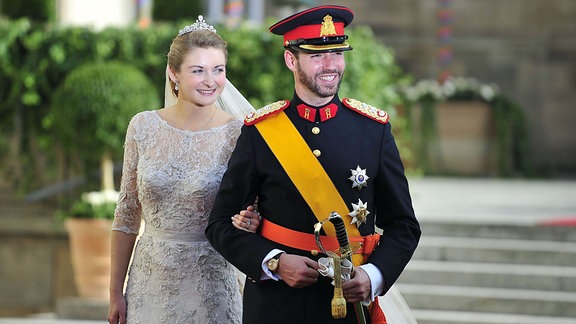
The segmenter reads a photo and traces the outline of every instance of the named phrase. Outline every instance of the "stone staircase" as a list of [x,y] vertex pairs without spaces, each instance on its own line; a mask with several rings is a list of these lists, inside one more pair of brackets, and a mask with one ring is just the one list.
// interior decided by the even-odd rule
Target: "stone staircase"
[[431,222],[422,224],[423,235],[417,252],[396,284],[415,314],[419,324],[486,324],[522,323],[527,324],[576,324],[576,228],[526,225],[484,225],[476,224]]

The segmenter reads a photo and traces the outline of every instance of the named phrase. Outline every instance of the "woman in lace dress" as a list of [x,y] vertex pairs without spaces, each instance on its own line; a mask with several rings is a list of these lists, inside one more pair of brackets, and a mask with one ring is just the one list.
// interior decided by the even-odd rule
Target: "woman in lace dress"
[[[200,16],[196,23],[183,29],[173,41],[168,54],[168,75],[172,92],[177,98],[175,103],[159,110],[141,112],[134,116],[127,129],[120,194],[112,230],[112,263],[109,323],[241,323],[241,299],[236,270],[211,247],[204,233],[210,211],[229,157],[239,135],[242,121],[237,119],[245,113],[232,102],[224,103],[220,94],[231,86],[226,78],[227,43],[217,35],[213,27],[206,24]],[[145,225],[143,233],[135,245],[142,219]],[[258,221],[256,217],[250,226],[257,227]],[[123,291],[127,273],[126,292]]]

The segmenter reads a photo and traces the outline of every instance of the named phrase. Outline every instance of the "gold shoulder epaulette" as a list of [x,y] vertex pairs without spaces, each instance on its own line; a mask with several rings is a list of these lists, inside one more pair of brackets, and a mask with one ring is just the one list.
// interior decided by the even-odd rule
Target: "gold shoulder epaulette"
[[290,101],[286,100],[282,100],[269,104],[259,109],[254,112],[247,115],[244,121],[244,124],[249,126],[253,125],[262,120],[268,117],[276,114],[282,111],[290,105]]
[[343,101],[344,105],[352,110],[357,112],[367,117],[383,124],[388,123],[389,119],[389,115],[385,111],[372,106],[362,102],[355,99],[348,98],[344,98]]

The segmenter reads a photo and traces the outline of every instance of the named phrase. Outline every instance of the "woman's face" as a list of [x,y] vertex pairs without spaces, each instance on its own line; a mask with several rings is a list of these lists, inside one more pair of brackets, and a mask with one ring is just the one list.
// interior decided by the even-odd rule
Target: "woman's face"
[[179,84],[179,98],[184,100],[189,101],[198,106],[204,106],[213,104],[222,92],[224,88],[226,80],[226,62],[223,50],[216,48],[196,48],[188,53],[183,62],[179,72],[175,74]]

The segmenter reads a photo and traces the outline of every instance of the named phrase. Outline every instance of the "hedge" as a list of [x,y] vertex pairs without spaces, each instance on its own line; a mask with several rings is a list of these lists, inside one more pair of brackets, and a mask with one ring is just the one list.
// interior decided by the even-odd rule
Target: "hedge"
[[[148,76],[160,94],[163,93],[166,56],[171,41],[179,29],[191,21],[185,21],[156,23],[146,29],[136,27],[110,28],[98,31],[83,27],[61,27],[33,22],[27,19],[0,20],[0,152],[8,152],[0,157],[0,172],[5,173],[10,181],[27,190],[62,180],[54,161],[53,135],[42,126],[42,121],[49,112],[55,90],[72,70],[81,65],[90,62],[116,61],[133,66]],[[276,100],[292,98],[293,90],[292,75],[283,62],[281,37],[270,34],[266,27],[242,26],[233,30],[217,25],[218,31],[229,44],[230,55],[227,70],[228,77],[256,108]],[[347,69],[340,93],[340,97],[352,97],[387,110],[391,114],[396,133],[401,133],[403,126],[401,118],[395,117],[394,106],[400,102],[393,89],[396,85],[407,82],[409,78],[395,62],[392,50],[379,43],[368,27],[358,26],[347,31],[354,50],[347,53]],[[401,144],[401,150],[407,150],[407,146]]]

